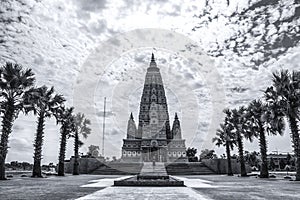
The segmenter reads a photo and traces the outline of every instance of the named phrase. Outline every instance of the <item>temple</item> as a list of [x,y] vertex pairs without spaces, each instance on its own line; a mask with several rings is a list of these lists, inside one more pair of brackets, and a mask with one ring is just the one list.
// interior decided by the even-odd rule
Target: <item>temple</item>
[[187,162],[185,141],[182,137],[180,122],[176,113],[175,114],[172,129],[170,128],[170,124],[167,101],[160,70],[157,66],[153,52],[152,55],[150,65],[147,70],[143,91],[140,104],[139,118],[137,128],[132,112],[130,115],[128,122],[126,139],[123,139],[122,156],[122,160],[128,162],[147,162],[151,161],[162,162]]

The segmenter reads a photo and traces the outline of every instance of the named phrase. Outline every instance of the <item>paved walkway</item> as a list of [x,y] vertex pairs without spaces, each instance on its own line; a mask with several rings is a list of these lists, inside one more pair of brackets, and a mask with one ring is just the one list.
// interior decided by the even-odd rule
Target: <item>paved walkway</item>
[[[190,179],[182,177],[174,177],[184,181],[186,187],[112,187],[114,180],[120,180],[128,178],[128,176],[124,176],[119,178],[109,178],[91,181],[91,183],[81,187],[105,187],[107,188],[98,191],[86,196],[79,198],[81,200],[99,199],[103,200],[114,199],[119,200],[123,199],[142,200],[158,200],[167,199],[165,200],[182,199],[188,200],[211,199],[191,188],[213,188],[216,186],[212,186],[210,181],[199,179]],[[164,163],[160,162],[156,162],[154,166],[152,162],[145,162],[143,167],[139,175],[146,176],[167,176],[167,174]]]
[[103,189],[86,196],[79,198],[79,200],[91,200],[95,199],[108,200],[114,199],[115,200],[172,200],[176,199],[193,200],[207,200],[211,199],[205,196],[204,196],[192,189],[187,187],[110,187]]
[[[97,199],[106,200],[110,199],[123,200],[123,199],[130,200],[163,200],[175,199],[194,200],[210,200],[210,198],[201,194],[197,191],[191,188],[214,188],[217,186],[213,186],[211,181],[209,181],[197,178],[198,179],[193,179],[182,177],[174,177],[185,182],[185,187],[117,187],[113,186],[114,180],[120,180],[128,178],[128,176],[125,176],[117,178],[107,178],[96,180],[90,181],[90,184],[85,185],[81,186],[86,188],[91,187],[98,187],[102,189],[91,194],[79,198],[79,200],[88,200]],[[154,170],[151,162],[151,168],[149,164],[145,167],[143,173],[156,173],[159,171],[163,171],[164,168],[160,167],[162,166],[158,164]],[[101,188],[105,187],[105,189]]]

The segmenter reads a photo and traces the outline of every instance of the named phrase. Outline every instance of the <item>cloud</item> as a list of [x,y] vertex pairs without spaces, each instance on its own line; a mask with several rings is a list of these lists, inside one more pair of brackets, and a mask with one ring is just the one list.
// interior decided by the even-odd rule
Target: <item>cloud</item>
[[[68,101],[68,105],[72,105],[74,85],[82,85],[82,80],[92,78],[88,76],[82,77],[83,64],[99,43],[107,41],[113,34],[126,32],[138,28],[159,28],[173,30],[194,40],[204,51],[195,53],[203,55],[207,54],[213,57],[217,72],[221,78],[217,80],[219,90],[225,90],[226,99],[223,106],[235,107],[246,104],[253,99],[261,96],[261,91],[270,84],[271,72],[281,68],[299,70],[300,49],[297,40],[299,36],[298,22],[292,17],[297,15],[299,8],[289,2],[281,7],[277,4],[265,6],[256,5],[255,9],[244,10],[249,7],[248,0],[240,1],[231,1],[230,6],[226,6],[226,1],[209,1],[209,5],[205,7],[205,1],[157,1],[153,0],[139,1],[121,1],[117,4],[112,1],[85,0],[32,1],[12,1],[13,3],[6,1],[1,8],[5,12],[0,12],[0,24],[3,29],[3,33],[0,37],[0,62],[13,61],[32,68],[36,75],[38,85],[46,84],[50,86],[54,85],[57,92],[63,94]],[[212,109],[212,102],[219,99],[213,99],[209,86],[205,81],[205,74],[196,74],[197,69],[206,65],[204,60],[197,61],[197,66],[192,65],[196,61],[188,60],[180,57],[180,52],[165,52],[154,47],[149,47],[122,53],[124,54],[108,67],[104,75],[96,70],[92,73],[99,79],[99,89],[95,95],[96,114],[97,118],[103,117],[103,99],[105,95],[113,97],[117,95],[116,109],[107,112],[108,121],[107,126],[110,136],[107,141],[115,144],[114,148],[109,149],[108,155],[119,155],[122,143],[122,139],[125,135],[128,116],[131,110],[137,116],[144,75],[152,51],[156,52],[157,62],[162,72],[169,103],[170,119],[174,112],[179,112],[182,119],[184,136],[190,140],[195,131],[191,126],[198,124],[197,134],[207,134],[208,124]],[[27,151],[23,156],[32,161],[32,144],[36,127],[36,117],[16,120],[10,144],[9,159],[23,159],[21,150]],[[45,142],[45,162],[57,160],[59,137],[59,127],[55,127],[55,121],[50,121],[51,126],[46,129]],[[100,143],[100,132],[96,128],[93,133],[86,141],[86,145]],[[192,110],[199,109],[199,116],[188,116]],[[102,122],[97,120],[92,122],[92,126],[99,126]],[[119,46],[120,42],[116,40],[110,40],[115,46]],[[81,109],[85,110],[87,101],[82,101]],[[83,86],[88,88],[93,87],[95,83]],[[203,140],[199,140],[193,145],[199,145]],[[124,95],[124,90],[128,91],[129,96]],[[71,146],[67,156],[72,154]],[[101,60],[96,60],[98,65],[101,65]],[[132,84],[123,87],[128,81]],[[234,12],[239,13],[229,18]],[[185,51],[192,49],[189,45]],[[184,99],[191,96],[195,99]],[[280,19],[280,9],[283,16]],[[264,25],[269,21],[270,26]],[[100,54],[103,49],[98,49]]]
[[166,64],[167,62],[168,61],[164,58],[160,58],[159,57],[158,62],[162,64]]
[[250,89],[248,88],[238,87],[234,87],[229,89],[231,90],[229,91],[233,92],[242,93]]
[[181,13],[181,6],[179,5],[171,5],[173,6],[169,6],[165,9],[163,9],[159,11],[158,10],[158,14],[171,16],[175,17],[180,15]]
[[194,79],[194,75],[193,74],[189,72],[185,72],[184,75],[185,78],[188,79]]
[[[105,114],[106,117],[116,116],[114,115],[116,114],[111,111],[106,111]],[[104,111],[99,111],[95,113],[97,114],[96,115],[99,117],[103,117],[104,115]]]
[[94,12],[105,9],[105,8],[107,1],[105,0],[73,0],[76,5],[77,5],[79,10],[81,11],[90,12]]
[[32,139],[28,138],[23,138],[15,137],[10,140],[9,145],[14,151],[18,151],[22,152],[32,150],[33,148],[33,143]]
[[121,44],[119,40],[115,38],[113,38],[108,41],[115,46],[120,46],[120,44]]
[[197,82],[193,84],[193,89],[199,89],[205,86],[201,83]]
[[145,62],[147,58],[148,57],[144,54],[136,54],[134,58],[134,62],[135,61],[139,63],[145,63]]
[[102,19],[99,20],[95,21],[97,22],[91,22],[88,27],[88,31],[96,35],[100,35],[101,33],[105,32],[107,28],[107,24],[106,20]]
[[117,129],[113,128],[110,132],[109,130],[108,133],[110,135],[123,135],[123,133],[122,133]]

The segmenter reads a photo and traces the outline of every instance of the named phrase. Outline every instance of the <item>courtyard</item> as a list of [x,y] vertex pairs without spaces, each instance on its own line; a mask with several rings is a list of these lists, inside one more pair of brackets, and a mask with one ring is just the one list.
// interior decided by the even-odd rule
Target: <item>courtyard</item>
[[300,199],[299,192],[300,182],[290,181],[283,178],[284,174],[277,174],[276,178],[262,179],[255,177],[257,176],[244,177],[220,175],[177,176],[174,177],[184,181],[186,187],[117,187],[113,186],[113,181],[123,179],[129,176],[105,175],[85,175],[75,176],[67,175],[64,177],[50,176],[46,178],[35,179],[28,177],[21,177],[21,175],[16,175],[9,180],[0,182],[0,200],[11,199],[102,199],[152,199],[229,199]]

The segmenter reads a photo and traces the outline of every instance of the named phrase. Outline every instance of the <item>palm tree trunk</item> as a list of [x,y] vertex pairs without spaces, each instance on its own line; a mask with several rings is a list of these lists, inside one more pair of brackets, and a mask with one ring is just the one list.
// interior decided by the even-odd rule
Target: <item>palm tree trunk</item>
[[268,178],[269,176],[268,168],[267,153],[267,148],[266,139],[265,135],[264,130],[261,124],[260,125],[260,132],[259,141],[261,154],[262,164],[260,172],[260,178]]
[[289,116],[289,122],[292,135],[293,145],[294,143],[294,150],[295,156],[297,160],[296,167],[296,181],[300,181],[300,154],[299,137],[299,132],[297,123],[296,118],[290,115]]
[[243,144],[242,139],[240,133],[237,133],[237,141],[238,145],[239,157],[241,172],[241,176],[243,177],[247,176],[245,164],[243,152]]
[[64,176],[64,164],[66,148],[67,139],[67,135],[66,128],[63,126],[62,125],[61,132],[61,137],[60,150],[59,157],[58,172],[58,176]]
[[5,161],[8,150],[8,140],[9,136],[12,131],[13,122],[14,118],[14,101],[12,100],[8,100],[7,105],[7,107],[3,117],[2,126],[2,130],[0,146],[0,180],[6,180],[5,173]]
[[75,131],[74,146],[74,162],[73,171],[73,175],[79,175],[79,163],[78,161],[79,155],[78,151],[79,153],[79,138],[78,131]]
[[226,141],[226,151],[227,157],[228,171],[227,172],[228,176],[233,176],[232,168],[231,164],[231,160],[230,147],[228,141]]
[[41,165],[42,153],[42,149],[44,133],[44,113],[42,110],[39,114],[38,121],[38,125],[37,130],[34,147],[34,163],[33,168],[32,177],[42,177]]

